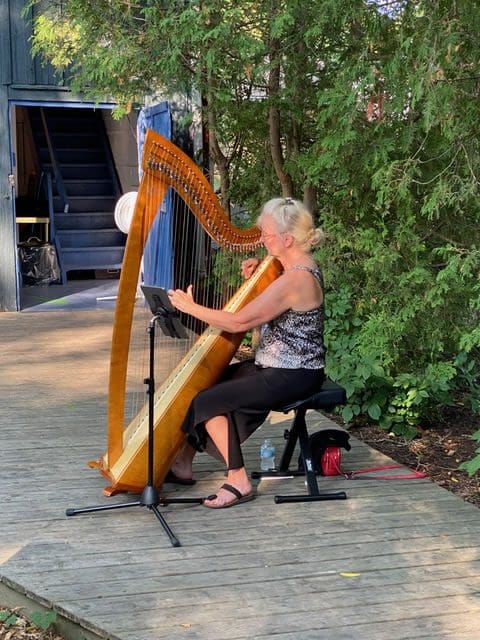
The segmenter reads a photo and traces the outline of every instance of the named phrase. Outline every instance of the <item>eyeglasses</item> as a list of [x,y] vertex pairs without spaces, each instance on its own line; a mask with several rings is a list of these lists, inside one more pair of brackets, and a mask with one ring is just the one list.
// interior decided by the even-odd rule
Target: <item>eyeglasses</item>
[[260,235],[260,240],[262,241],[270,239],[274,237],[276,237],[290,232],[287,231],[280,231],[275,233],[265,234],[264,235],[263,230]]
[[279,235],[279,233],[275,233],[265,234],[262,232],[261,231],[260,238],[261,241],[270,239]]

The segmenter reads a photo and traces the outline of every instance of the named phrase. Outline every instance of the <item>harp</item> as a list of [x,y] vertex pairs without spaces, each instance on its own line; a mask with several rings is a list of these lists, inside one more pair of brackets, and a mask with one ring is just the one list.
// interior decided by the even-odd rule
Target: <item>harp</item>
[[[127,241],[120,279],[113,328],[107,409],[107,450],[99,460],[90,462],[90,466],[97,467],[110,484],[103,492],[106,496],[122,491],[141,492],[147,480],[148,403],[144,402],[132,418],[127,419],[125,413],[128,363],[130,356],[137,288],[143,253],[151,229],[160,213],[162,203],[168,194],[181,201],[189,218],[194,218],[213,243],[232,252],[246,252],[257,246],[261,240],[258,228],[243,229],[233,225],[224,211],[205,177],[191,159],[168,140],[149,130],[145,140],[142,161],[142,176]],[[243,338],[242,334],[231,335],[208,326],[154,392],[154,402],[154,485],[160,487],[184,439],[181,426],[192,399],[200,391],[215,383],[236,352]],[[268,256],[260,265],[252,277],[244,283],[222,307],[231,312],[239,310],[260,293],[280,274],[280,264]],[[184,251],[191,251],[190,243],[186,241]]]

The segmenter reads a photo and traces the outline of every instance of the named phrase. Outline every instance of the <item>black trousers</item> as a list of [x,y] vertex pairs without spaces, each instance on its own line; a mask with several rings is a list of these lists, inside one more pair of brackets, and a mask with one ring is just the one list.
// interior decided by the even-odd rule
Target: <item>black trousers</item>
[[[253,359],[230,365],[220,381],[215,385],[199,393],[192,402],[182,427],[183,431],[187,434],[189,443],[198,451],[205,451],[226,463],[229,469],[238,469],[245,465],[240,445],[264,422],[269,412],[274,408],[307,397],[320,389],[325,377],[324,370],[265,368],[255,365]],[[226,416],[228,421],[228,460],[225,461],[205,429],[205,421],[220,415]]]

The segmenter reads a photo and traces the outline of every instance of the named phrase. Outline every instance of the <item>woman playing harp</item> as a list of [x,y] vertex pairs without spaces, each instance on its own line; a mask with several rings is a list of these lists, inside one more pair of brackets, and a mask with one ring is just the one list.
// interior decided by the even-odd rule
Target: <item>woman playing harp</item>
[[[224,461],[227,467],[227,481],[216,494],[206,499],[204,505],[210,508],[224,508],[253,499],[252,487],[245,468],[241,445],[264,421],[270,410],[279,404],[298,400],[319,389],[324,381],[325,350],[323,340],[324,305],[322,274],[309,252],[323,239],[323,231],[315,228],[311,214],[300,201],[277,198],[266,203],[257,221],[261,234],[261,239],[268,253],[280,262],[284,272],[256,298],[239,311],[233,313],[209,308],[195,302],[191,285],[187,290],[169,290],[169,297],[175,308],[217,328],[231,333],[244,332],[261,324],[261,337],[254,359],[230,365],[219,383],[201,392],[193,399],[182,427],[188,437],[171,469],[170,478],[184,484],[192,484],[192,463],[196,452],[205,450]],[[252,274],[258,262],[253,259],[242,264],[243,275],[247,278]]]
[[[161,485],[185,439],[181,427],[192,399],[201,391],[216,383],[237,350],[242,338],[242,333],[233,335],[210,326],[203,330],[203,323],[192,316],[181,318],[190,338],[172,342],[168,337],[156,336],[156,350],[161,350],[162,357],[157,359],[153,413],[139,384],[144,379],[146,318],[142,313],[145,306],[136,295],[143,258],[157,254],[153,261],[159,268],[154,281],[145,279],[145,284],[156,284],[166,288],[174,286],[182,288],[194,281],[197,299],[203,297],[205,306],[236,312],[259,295],[280,273],[281,264],[271,256],[263,260],[253,276],[237,289],[237,255],[252,251],[260,242],[259,228],[245,228],[234,225],[218,201],[207,179],[192,160],[168,140],[149,129],[146,136],[142,158],[142,179],[136,199],[123,260],[113,327],[107,411],[107,450],[101,458],[88,462],[110,482],[103,493],[110,496],[120,491],[142,492],[147,481],[149,452],[153,449],[155,486]],[[150,447],[149,429],[151,413],[153,417],[155,436]],[[234,270],[228,277],[225,264]],[[221,279],[214,274],[221,271]]]

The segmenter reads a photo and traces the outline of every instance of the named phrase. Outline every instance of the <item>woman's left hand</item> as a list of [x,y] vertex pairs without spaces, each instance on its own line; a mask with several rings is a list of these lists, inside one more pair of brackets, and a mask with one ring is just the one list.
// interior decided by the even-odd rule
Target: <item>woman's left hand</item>
[[258,266],[260,262],[259,258],[249,258],[242,261],[241,266],[241,274],[245,280],[250,278]]
[[173,289],[168,290],[168,294],[170,301],[175,308],[183,312],[187,313],[191,313],[195,304],[193,297],[193,285],[188,285],[186,292],[180,289],[172,290]]

